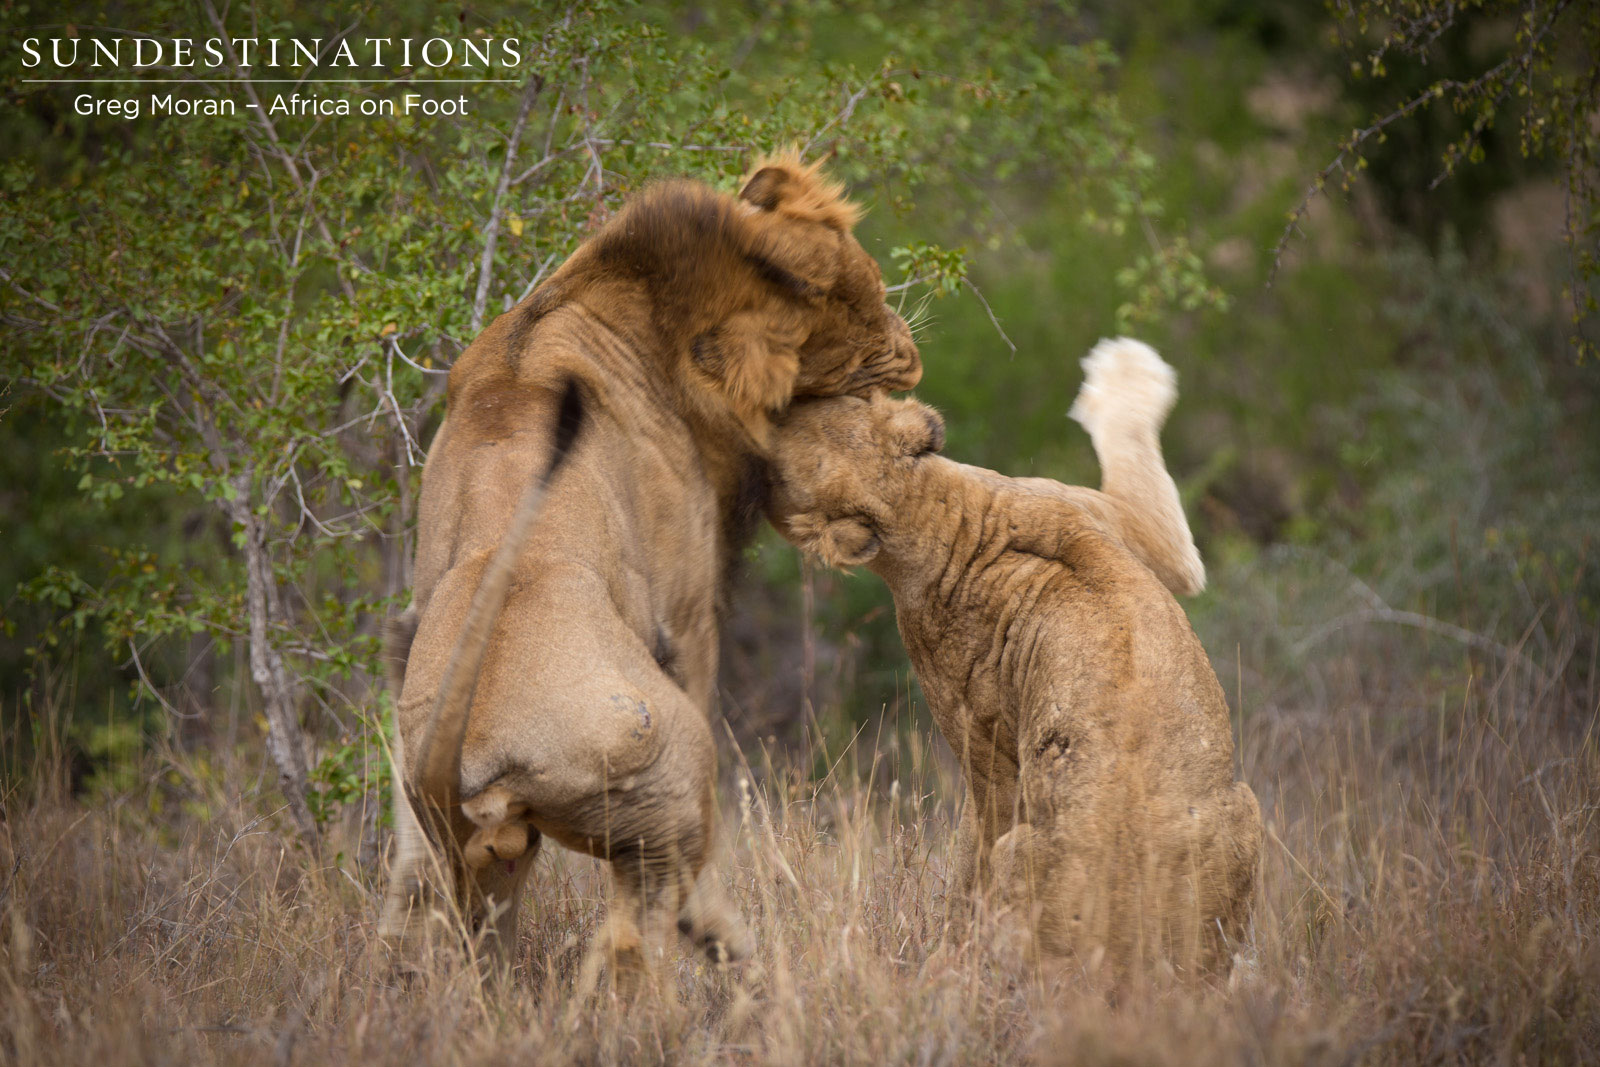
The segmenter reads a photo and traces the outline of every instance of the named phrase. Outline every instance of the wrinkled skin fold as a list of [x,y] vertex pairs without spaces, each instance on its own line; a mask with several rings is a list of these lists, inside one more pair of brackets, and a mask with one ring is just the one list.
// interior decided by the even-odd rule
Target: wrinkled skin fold
[[[403,940],[448,898],[504,952],[513,942],[522,887],[543,839],[611,861],[616,895],[601,942],[618,977],[641,972],[649,928],[668,918],[714,960],[736,959],[750,952],[750,937],[708,865],[716,844],[715,753],[710,727],[717,663],[717,610],[731,559],[761,512],[772,420],[794,397],[860,394],[915,385],[921,364],[905,323],[886,306],[879,269],[850,234],[856,212],[821,174],[788,155],[757,164],[737,198],[691,182],[663,182],[640,193],[532,295],[487,327],[450,371],[447,413],[423,469],[412,606],[388,627],[388,657],[397,704],[397,852],[380,931]],[[524,492],[532,477],[550,467],[555,410],[569,380],[581,394],[583,431],[543,495]]]
[[1158,432],[1176,396],[1171,370],[1147,346],[1123,340],[1103,343],[1085,362],[1089,377],[1073,413],[1089,430],[1106,477],[1101,491],[1035,478],[1012,479],[942,457],[943,424],[934,410],[913,400],[825,399],[795,406],[779,429],[770,517],[792,542],[835,566],[866,566],[885,580],[894,597],[899,628],[935,721],[962,763],[969,793],[958,836],[954,881],[963,897],[990,885],[1028,924],[1038,951],[1051,956],[1105,954],[1118,968],[1159,957],[1183,966],[1218,967],[1247,920],[1262,832],[1257,799],[1233,777],[1231,723],[1217,677],[1173,594],[1198,592],[1205,575],[1159,449]]

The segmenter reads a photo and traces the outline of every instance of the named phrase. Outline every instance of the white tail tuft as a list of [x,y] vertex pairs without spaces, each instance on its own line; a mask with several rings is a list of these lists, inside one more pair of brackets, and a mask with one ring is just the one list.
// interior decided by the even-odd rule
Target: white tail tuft
[[1159,431],[1177,398],[1176,373],[1148,344],[1129,338],[1101,340],[1082,361],[1085,379],[1069,415],[1086,429],[1093,440],[1118,429]]

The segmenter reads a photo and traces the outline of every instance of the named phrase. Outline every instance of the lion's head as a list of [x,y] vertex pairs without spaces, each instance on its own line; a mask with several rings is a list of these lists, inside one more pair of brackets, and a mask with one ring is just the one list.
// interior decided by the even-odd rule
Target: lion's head
[[921,361],[905,321],[885,303],[885,289],[878,265],[851,234],[860,211],[843,197],[842,187],[821,177],[819,164],[804,166],[791,154],[761,161],[742,187],[739,198],[756,209],[746,218],[754,226],[754,247],[763,277],[800,303],[806,336],[796,349],[798,367],[791,388],[793,397],[864,395],[873,390],[895,391],[912,388],[921,378]]
[[772,418],[795,398],[867,394],[912,388],[921,378],[921,360],[906,323],[886,302],[880,268],[851,233],[860,211],[843,196],[843,188],[792,152],[757,161],[735,198],[687,180],[662,181],[646,187],[568,260],[552,279],[505,317],[504,335],[515,361],[538,321],[573,300],[612,319],[611,326],[639,341],[663,384],[679,390],[685,411],[717,429],[730,422],[753,450],[765,452]]
[[796,403],[776,431],[773,488],[767,511],[775,526],[796,545],[837,567],[867,564],[877,555],[885,535],[895,527],[913,487],[919,464],[942,449],[945,437],[944,422],[936,410],[914,399],[897,400],[881,395],[865,399],[845,397]]

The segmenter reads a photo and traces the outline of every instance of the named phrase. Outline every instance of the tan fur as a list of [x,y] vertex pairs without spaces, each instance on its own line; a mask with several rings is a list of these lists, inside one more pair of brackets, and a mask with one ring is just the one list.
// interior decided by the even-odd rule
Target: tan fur
[[835,566],[865,565],[885,579],[894,596],[899,627],[934,718],[962,762],[969,793],[958,841],[955,881],[962,895],[989,884],[1030,918],[1037,947],[1049,954],[1105,950],[1118,967],[1157,955],[1182,963],[1217,964],[1227,938],[1239,935],[1247,918],[1262,830],[1255,795],[1233,777],[1230,715],[1207,656],[1163,580],[1181,592],[1197,587],[1204,577],[1156,439],[1172,397],[1170,371],[1148,349],[1119,342],[1097,349],[1088,366],[1091,386],[1075,411],[1090,427],[1107,475],[1104,492],[1034,478],[1012,479],[935,455],[944,435],[937,412],[915,401],[836,399],[796,405],[779,429],[770,517],[793,542]]
[[[423,909],[430,865],[428,811],[438,811],[446,890],[480,923],[491,916],[502,949],[514,934],[518,895],[543,836],[612,862],[617,897],[603,938],[619,969],[642,966],[641,927],[663,912],[713,958],[735,958],[749,951],[748,935],[706,865],[715,842],[715,752],[708,721],[716,675],[716,608],[730,557],[758,511],[772,417],[792,399],[911,387],[921,366],[905,323],[886,306],[879,269],[848,232],[854,212],[819,174],[790,157],[758,166],[738,199],[690,182],[665,182],[645,189],[522,304],[494,321],[453,366],[447,412],[423,471],[413,605],[399,631],[413,629],[398,703],[396,821],[399,848],[381,930],[390,937],[406,934]],[[523,490],[546,464],[558,385],[569,378],[581,383],[584,431],[536,517]]]

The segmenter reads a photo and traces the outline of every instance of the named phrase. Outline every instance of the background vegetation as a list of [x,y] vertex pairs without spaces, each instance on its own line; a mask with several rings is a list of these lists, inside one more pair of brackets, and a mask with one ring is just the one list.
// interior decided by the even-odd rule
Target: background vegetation
[[[526,1059],[1193,1062],[1579,1060],[1600,1055],[1600,778],[1599,377],[1583,342],[1593,256],[1594,13],[1588,6],[1192,3],[949,5],[764,4],[584,5],[533,13],[414,4],[328,8],[85,5],[66,14],[6,6],[7,40],[124,28],[205,38],[212,20],[306,38],[380,24],[386,36],[513,33],[538,55],[534,82],[470,88],[471,121],[80,119],[66,91],[29,86],[13,49],[4,60],[0,306],[6,337],[0,440],[0,692],[5,762],[0,843],[0,1046],[21,1061]],[[793,140],[824,154],[871,210],[861,231],[919,326],[927,398],[947,412],[950,454],[1012,473],[1095,482],[1088,442],[1066,418],[1079,358],[1100,335],[1136,331],[1179,367],[1183,395],[1164,440],[1212,576],[1208,593],[1185,603],[1235,707],[1242,772],[1269,816],[1261,910],[1230,982],[1198,988],[1162,979],[1109,1001],[1094,975],[1033,973],[994,928],[946,929],[941,902],[954,779],[900,652],[887,595],[873,578],[812,570],[770,534],[754,546],[725,634],[723,703],[732,885],[764,938],[756,961],[730,976],[673,956],[666,991],[626,1018],[570,997],[576,962],[604,906],[595,868],[570,855],[541,859],[513,990],[457,962],[403,987],[370,934],[386,844],[375,626],[406,589],[417,462],[438,420],[442,371],[487,318],[527,289],[643,180],[679,172],[730,186],[754,150]],[[1527,92],[1445,94],[1383,122],[1437,85],[1515,69]],[[1579,132],[1565,141],[1526,139],[1541,117]]]

